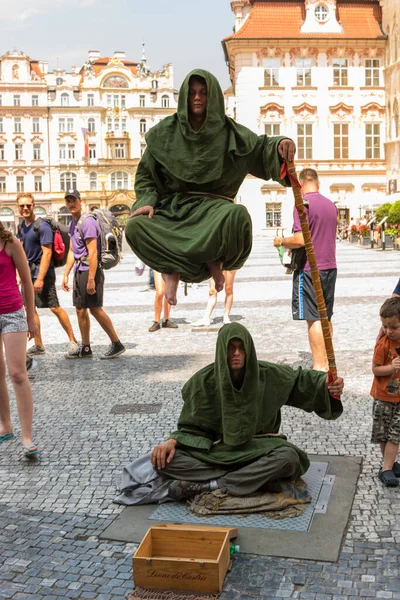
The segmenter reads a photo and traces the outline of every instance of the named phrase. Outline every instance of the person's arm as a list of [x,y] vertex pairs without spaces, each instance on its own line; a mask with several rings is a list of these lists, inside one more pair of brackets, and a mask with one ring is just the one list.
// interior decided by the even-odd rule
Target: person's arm
[[69,275],[74,265],[75,260],[72,248],[72,243],[70,243],[70,246],[69,251],[67,257],[65,269],[63,277],[62,285],[62,289],[67,292],[71,291],[70,290],[68,281]]
[[274,137],[270,137],[263,135],[258,137],[258,142],[248,158],[248,172],[256,177],[267,180],[272,179],[287,187],[291,186],[290,179],[286,176],[283,180],[281,177],[281,168],[285,160],[294,159],[296,147],[293,141],[289,138],[280,136]]
[[12,243],[7,244],[7,248],[9,249],[11,257],[14,263],[23,287],[25,301],[25,305],[28,327],[28,338],[31,339],[36,335],[37,331],[34,314],[34,292],[31,278],[31,274],[24,250],[20,242],[14,237]]
[[98,259],[97,238],[89,238],[84,240],[88,251],[89,273],[87,287],[87,293],[91,295],[95,294],[96,290],[95,285],[95,276],[97,271],[98,265]]
[[338,377],[333,383],[328,383],[328,378],[327,373],[320,372],[313,370],[304,370],[300,368],[293,372],[294,376],[292,389],[285,404],[301,409],[307,412],[314,412],[320,417],[329,420],[337,419],[343,413],[343,407],[341,401],[334,397],[342,395],[344,384],[342,378]]
[[174,456],[176,451],[176,447],[179,447],[181,445],[174,439],[171,438],[166,441],[157,445],[153,450],[151,454],[151,461],[154,469],[162,469],[171,462]]
[[288,249],[296,249],[305,246],[304,239],[302,232],[295,232],[292,236],[283,238],[278,236],[275,237],[273,242],[275,247],[279,247],[282,246]]
[[44,279],[49,269],[51,263],[52,255],[52,243],[48,244],[41,244],[42,254],[38,274],[34,284],[34,291],[39,293],[42,291],[44,284]]
[[395,374],[400,368],[400,357],[397,357],[392,360],[391,364],[387,365],[378,365],[373,362],[372,365],[372,371],[374,375],[379,376],[389,376]]

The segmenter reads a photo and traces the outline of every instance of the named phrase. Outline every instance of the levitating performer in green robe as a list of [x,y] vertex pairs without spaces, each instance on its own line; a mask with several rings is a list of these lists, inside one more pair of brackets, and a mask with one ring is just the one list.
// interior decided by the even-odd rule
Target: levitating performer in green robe
[[176,293],[180,278],[186,282],[200,282],[213,276],[217,291],[221,291],[224,283],[223,270],[235,270],[241,268],[250,254],[252,243],[251,219],[245,207],[234,203],[234,199],[243,180],[249,174],[266,180],[273,179],[287,186],[291,183],[280,179],[280,170],[283,160],[294,160],[295,143],[287,138],[259,136],[225,116],[224,98],[218,82],[214,76],[203,70],[194,70],[186,78],[179,93],[178,112],[166,118],[150,130],[146,136],[147,147],[137,169],[135,187],[137,200],[133,206],[134,211],[126,227],[126,238],[133,251],[143,262],[162,274],[166,282],[165,296],[170,304],[176,304]]
[[245,496],[272,484],[280,479],[293,479],[305,473],[309,466],[309,460],[305,452],[287,441],[285,436],[278,436],[281,423],[281,407],[285,405],[312,412],[325,419],[336,419],[342,414],[342,402],[330,395],[340,396],[343,390],[343,378],[337,377],[331,384],[327,384],[327,373],[298,369],[257,360],[256,353],[251,335],[245,327],[237,323],[223,325],[218,334],[215,362],[197,372],[184,386],[182,392],[184,404],[178,422],[178,428],[167,441],[155,447],[151,456],[153,466],[159,473],[172,479],[168,489],[169,496],[178,500],[187,499],[199,493],[219,488],[223,491],[235,496]]

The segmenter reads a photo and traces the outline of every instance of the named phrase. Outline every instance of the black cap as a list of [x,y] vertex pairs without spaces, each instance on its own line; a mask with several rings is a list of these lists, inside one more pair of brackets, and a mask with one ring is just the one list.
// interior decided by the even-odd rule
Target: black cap
[[72,197],[78,200],[82,199],[78,190],[70,189],[72,190],[68,190],[65,194],[65,199],[69,197]]

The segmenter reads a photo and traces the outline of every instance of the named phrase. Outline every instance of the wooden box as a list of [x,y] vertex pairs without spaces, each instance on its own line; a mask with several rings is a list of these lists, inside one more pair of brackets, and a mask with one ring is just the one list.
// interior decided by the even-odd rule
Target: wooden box
[[204,593],[218,593],[222,591],[223,584],[226,573],[230,567],[230,539],[237,537],[237,529],[189,525],[159,525],[150,527],[142,541],[133,558],[134,580],[136,586],[153,589],[175,590],[185,590]]

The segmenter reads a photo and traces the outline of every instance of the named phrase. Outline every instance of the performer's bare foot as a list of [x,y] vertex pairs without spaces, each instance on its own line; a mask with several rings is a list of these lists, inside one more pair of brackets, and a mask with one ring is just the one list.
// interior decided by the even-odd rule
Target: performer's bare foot
[[177,304],[177,291],[180,279],[180,273],[176,272],[170,273],[162,273],[162,277],[165,282],[165,289],[164,294],[169,304],[173,306]]
[[224,287],[225,279],[221,269],[223,263],[219,262],[212,262],[207,264],[207,266],[211,275],[214,279],[216,291],[218,292],[222,291]]

